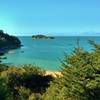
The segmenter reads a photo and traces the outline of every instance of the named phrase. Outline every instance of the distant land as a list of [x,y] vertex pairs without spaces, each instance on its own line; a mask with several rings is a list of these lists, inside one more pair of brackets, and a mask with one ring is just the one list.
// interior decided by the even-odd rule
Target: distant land
[[32,35],[32,38],[35,39],[53,39],[55,38],[51,36],[41,35]]
[[[45,33],[43,32],[39,32],[42,33],[44,34],[43,35],[48,36],[100,36],[100,32],[49,32]],[[26,33],[21,32],[19,33],[14,33],[14,35],[19,36],[32,36],[33,35],[32,32],[24,32]],[[41,34],[35,32],[34,36],[39,35],[41,35]]]

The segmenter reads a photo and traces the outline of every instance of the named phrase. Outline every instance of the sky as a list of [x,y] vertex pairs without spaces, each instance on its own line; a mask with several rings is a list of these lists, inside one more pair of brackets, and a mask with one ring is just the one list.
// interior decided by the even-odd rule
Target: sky
[[100,35],[100,0],[0,0],[0,29],[1,29],[10,34],[15,35],[25,35],[40,34],[59,35]]

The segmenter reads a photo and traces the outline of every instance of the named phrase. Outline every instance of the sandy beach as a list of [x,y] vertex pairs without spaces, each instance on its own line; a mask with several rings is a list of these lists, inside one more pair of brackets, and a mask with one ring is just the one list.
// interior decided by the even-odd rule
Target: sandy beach
[[46,75],[45,73],[46,77],[48,75],[50,75],[54,77],[61,77],[62,76],[61,72],[57,71],[46,71]]

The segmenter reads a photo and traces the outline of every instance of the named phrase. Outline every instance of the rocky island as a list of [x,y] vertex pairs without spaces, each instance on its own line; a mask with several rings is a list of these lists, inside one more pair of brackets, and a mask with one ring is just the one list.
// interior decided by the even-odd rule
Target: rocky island
[[5,34],[3,30],[0,30],[0,55],[2,55],[6,52],[12,49],[15,49],[21,47],[21,43],[19,39],[17,37],[9,35],[6,33]]
[[51,36],[41,35],[33,35],[32,38],[35,39],[53,39],[55,38]]

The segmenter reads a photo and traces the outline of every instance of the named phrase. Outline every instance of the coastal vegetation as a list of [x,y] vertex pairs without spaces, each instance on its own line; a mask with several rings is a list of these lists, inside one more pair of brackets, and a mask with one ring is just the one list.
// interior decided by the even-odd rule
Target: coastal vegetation
[[63,61],[62,62],[61,71],[60,69],[61,76],[55,77],[54,77],[50,75],[46,75],[46,71],[43,70],[36,66],[30,65],[25,65],[16,67],[14,66],[9,66],[0,64],[0,100],[100,100],[100,44],[97,44],[93,41],[89,41],[89,42],[93,48],[93,50],[91,51],[86,51],[81,47],[80,46],[78,42],[78,47],[76,47],[71,55],[65,55],[65,57]]
[[[7,67],[9,66],[3,65],[1,63],[0,68],[0,88],[1,86],[0,91],[2,91],[0,94],[0,100],[37,100],[37,98],[41,98],[40,97],[46,90],[49,86],[50,85],[49,82],[53,80],[53,77],[48,75],[45,76],[45,71],[40,69],[39,67],[34,66],[30,65],[26,65],[20,66],[20,68],[13,66]],[[36,99],[30,99],[34,97]],[[3,84],[3,87],[2,86]],[[3,98],[5,99],[2,99]]]
[[17,37],[9,35],[6,33],[5,34],[3,30],[0,30],[0,55],[4,55],[3,54],[11,49],[15,49],[20,47],[21,46],[21,42]]
[[51,36],[41,35],[33,35],[32,38],[35,39],[53,39],[55,38]]
[[98,45],[94,42],[93,41],[89,41],[89,42],[93,47],[93,51],[89,52],[86,51],[82,48],[75,48],[75,49],[72,54],[73,55],[66,55],[64,60],[62,64],[61,70],[62,76],[61,78],[58,78],[53,81],[50,86],[46,92],[43,96],[43,100],[99,100],[100,98],[100,45]]

